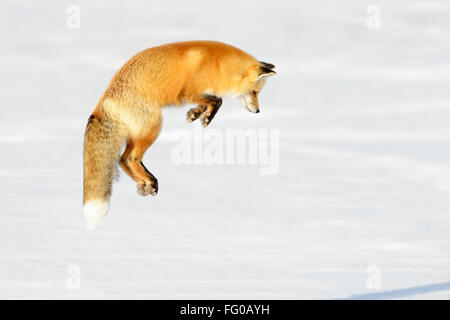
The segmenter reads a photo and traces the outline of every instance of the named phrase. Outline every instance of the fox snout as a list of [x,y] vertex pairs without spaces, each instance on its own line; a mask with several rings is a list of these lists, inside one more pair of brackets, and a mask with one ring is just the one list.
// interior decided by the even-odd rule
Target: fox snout
[[258,113],[259,111],[258,95],[251,93],[246,93],[248,94],[244,94],[241,98],[242,102],[247,110],[254,113]]
[[259,108],[259,104],[257,94],[258,93],[252,92],[242,96],[241,99],[243,103],[245,108],[249,111],[253,113],[258,113],[260,112]]

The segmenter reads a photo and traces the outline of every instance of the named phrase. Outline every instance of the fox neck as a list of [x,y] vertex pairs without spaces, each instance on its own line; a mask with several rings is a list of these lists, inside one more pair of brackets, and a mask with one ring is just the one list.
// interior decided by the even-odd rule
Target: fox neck
[[237,98],[243,95],[243,93],[237,91],[232,89],[228,90],[229,91],[215,92],[214,90],[208,89],[204,91],[205,96],[206,95],[210,95],[218,97],[223,99],[226,98]]

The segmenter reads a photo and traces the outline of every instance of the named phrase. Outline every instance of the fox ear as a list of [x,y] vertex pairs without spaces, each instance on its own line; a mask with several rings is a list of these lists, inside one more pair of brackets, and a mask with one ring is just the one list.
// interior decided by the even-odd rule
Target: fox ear
[[264,66],[260,66],[259,71],[259,73],[258,80],[264,78],[271,76],[276,74],[277,73],[273,70]]
[[276,67],[272,64],[261,61],[260,62],[261,66],[265,67],[269,69],[273,69]]

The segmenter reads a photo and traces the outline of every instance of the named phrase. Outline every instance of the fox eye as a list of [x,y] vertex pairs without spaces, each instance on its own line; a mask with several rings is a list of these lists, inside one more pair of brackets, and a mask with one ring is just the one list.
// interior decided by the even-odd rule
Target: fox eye
[[254,89],[252,92],[252,95],[256,96],[257,93]]

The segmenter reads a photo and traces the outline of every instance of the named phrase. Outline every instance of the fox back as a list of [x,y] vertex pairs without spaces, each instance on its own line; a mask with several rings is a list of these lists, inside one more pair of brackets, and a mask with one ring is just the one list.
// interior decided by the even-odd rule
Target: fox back
[[213,41],[192,41],[173,43],[151,48],[140,52],[130,59],[116,74],[110,84],[105,96],[114,95],[123,90],[132,90],[152,104],[158,106],[188,104],[193,96],[204,93],[222,97],[235,97],[240,96],[248,91],[250,86],[257,80],[260,63],[254,57],[231,45]]

